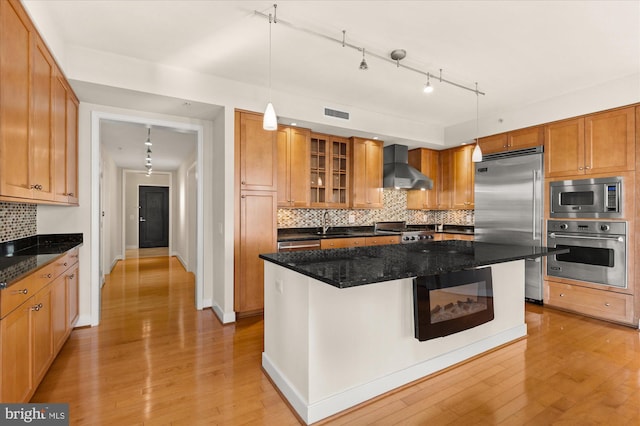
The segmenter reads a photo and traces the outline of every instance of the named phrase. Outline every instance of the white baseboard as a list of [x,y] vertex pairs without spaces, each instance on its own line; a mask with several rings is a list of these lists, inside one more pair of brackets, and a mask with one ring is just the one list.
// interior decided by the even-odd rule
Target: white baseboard
[[211,308],[214,312],[220,321],[224,324],[232,323],[236,321],[236,316],[235,312],[227,312],[225,313],[217,304],[213,304],[212,303]]
[[128,245],[127,244],[126,249],[136,249],[139,247],[136,245]]
[[171,255],[177,258],[182,265],[186,272],[187,270],[188,272],[188,267],[186,262],[179,253],[175,252]]
[[113,260],[110,267],[109,272],[109,273],[113,271],[113,269],[116,265],[118,261],[123,260],[124,260],[124,256],[121,255],[117,255]]
[[82,314],[80,314],[78,319],[75,325],[74,324],[74,328],[79,327],[89,326],[93,326],[90,315]]
[[399,387],[444,369],[499,346],[520,338],[527,335],[527,327],[525,323],[493,336],[417,364],[402,370],[397,371],[369,382],[349,389],[314,403],[310,405],[271,361],[266,353],[262,353],[262,365],[264,369],[297,413],[307,424],[311,424]]

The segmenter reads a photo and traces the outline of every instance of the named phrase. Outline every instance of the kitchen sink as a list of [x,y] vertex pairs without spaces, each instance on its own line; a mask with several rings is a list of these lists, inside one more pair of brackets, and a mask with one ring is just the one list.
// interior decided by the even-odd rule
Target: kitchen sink
[[326,233],[318,232],[315,233],[315,235],[323,236],[328,237],[341,237],[350,236],[351,234],[347,232],[343,231],[327,231]]

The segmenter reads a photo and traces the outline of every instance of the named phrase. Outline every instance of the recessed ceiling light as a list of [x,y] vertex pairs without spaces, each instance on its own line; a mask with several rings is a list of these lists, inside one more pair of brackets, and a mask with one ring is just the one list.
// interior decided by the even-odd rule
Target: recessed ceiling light
[[376,136],[373,137],[374,140],[378,140],[380,138]]
[[297,126],[297,123],[295,122],[293,122],[289,125],[293,126]]

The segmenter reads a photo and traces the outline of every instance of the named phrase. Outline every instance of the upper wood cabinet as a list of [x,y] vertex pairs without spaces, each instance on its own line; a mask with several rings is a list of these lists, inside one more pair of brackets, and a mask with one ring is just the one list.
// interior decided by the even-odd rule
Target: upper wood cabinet
[[277,180],[278,184],[278,207],[309,207],[310,203],[309,181],[310,169],[310,142],[311,134],[310,130],[294,127],[279,127],[277,132],[278,174]]
[[439,160],[439,152],[431,149],[420,148],[420,149],[409,150],[408,157],[409,164],[434,181],[432,190],[411,190],[407,191],[407,209],[438,209],[438,194],[440,185]]
[[277,191],[277,175],[278,171],[277,146],[277,132],[264,130],[262,126],[263,118],[262,114],[240,111],[235,111],[235,136],[238,140],[236,144],[236,167],[239,175],[240,190],[254,190]]
[[474,205],[474,172],[473,163],[471,159],[474,145],[468,145],[460,147],[446,150],[440,152],[439,159],[441,188],[438,199],[438,209],[473,209]]
[[311,149],[310,156],[311,160],[310,183],[311,206],[325,208],[349,208],[349,188],[350,178],[349,174],[351,145],[349,139],[331,135],[312,133],[311,138]]
[[[19,2],[14,0],[0,1],[0,198],[7,201],[54,203],[69,203],[69,197],[62,197],[62,189],[66,184],[66,164],[62,164],[62,172],[58,168],[57,159],[66,157],[67,138],[72,130],[77,144],[77,117],[73,121],[74,129],[60,130],[59,122],[66,120],[62,112],[61,98],[70,94],[72,98],[76,99],[49,51]],[[77,171],[77,154],[72,167]],[[77,204],[77,194],[72,203]],[[62,86],[67,93],[62,93]],[[77,99],[75,111],[77,115]]]
[[78,101],[62,76],[58,74],[53,81],[53,94],[52,98],[53,112],[54,177],[54,201],[77,205],[78,201],[77,178],[77,125]]
[[67,133],[66,146],[66,182],[67,202],[70,204],[78,205],[79,201],[78,178],[78,115],[79,101],[73,92],[67,86],[67,101],[66,116],[67,122],[66,129]]
[[351,174],[352,180],[351,191],[351,208],[383,208],[383,142],[353,137],[351,138],[352,146]]
[[614,173],[635,170],[635,113],[633,107],[621,109],[594,114],[549,124],[545,128],[545,163],[546,177],[565,177],[604,173]]
[[544,132],[542,126],[535,126],[514,131],[485,137],[479,139],[479,143],[482,150],[483,154],[487,154],[527,148],[543,145],[544,141]]

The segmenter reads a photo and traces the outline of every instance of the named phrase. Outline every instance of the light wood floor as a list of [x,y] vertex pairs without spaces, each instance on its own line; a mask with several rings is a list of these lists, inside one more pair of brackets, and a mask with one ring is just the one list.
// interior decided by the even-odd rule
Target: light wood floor
[[169,255],[169,247],[156,247],[154,248],[143,248],[125,249],[125,259],[140,258],[150,257],[167,256]]
[[[298,421],[260,369],[263,326],[261,318],[244,318],[233,325],[221,326],[211,310],[195,311],[193,276],[185,271],[175,257],[131,259],[119,262],[103,288],[103,313],[100,327],[74,330],[31,402],[69,402],[71,424],[86,425],[234,425],[238,424],[295,425]],[[640,424],[640,335],[637,330],[528,305],[526,317],[529,330],[528,338],[385,396],[359,408],[321,422],[333,425],[447,425],[493,424],[516,425],[617,425]]]

